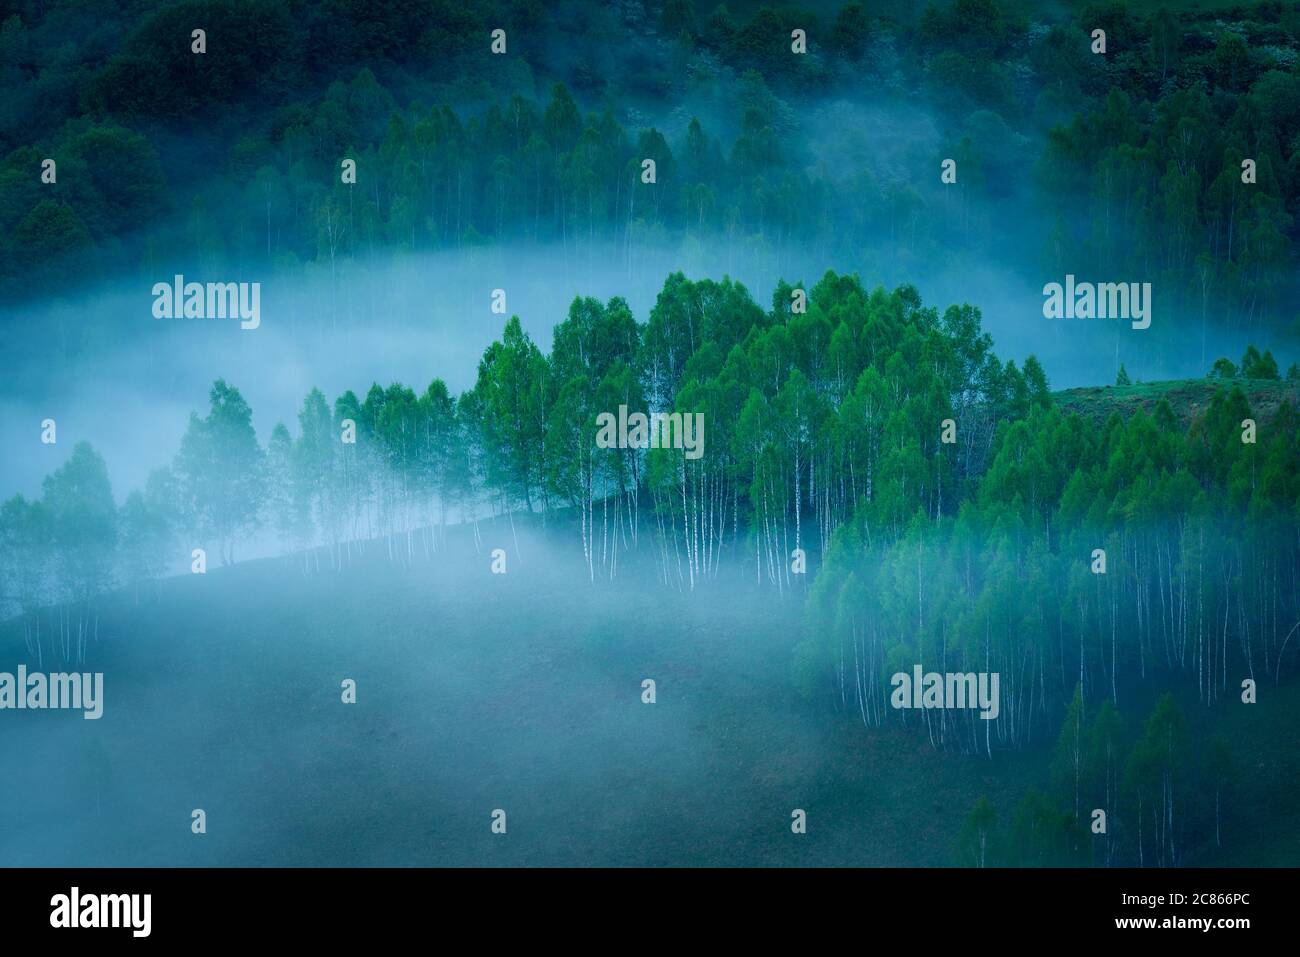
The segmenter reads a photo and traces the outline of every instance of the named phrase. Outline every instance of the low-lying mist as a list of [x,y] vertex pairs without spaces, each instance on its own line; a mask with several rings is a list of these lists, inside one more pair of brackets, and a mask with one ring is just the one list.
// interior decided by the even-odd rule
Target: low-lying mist
[[[542,531],[502,521],[454,529],[431,556],[394,564],[377,541],[354,549],[339,567],[298,557],[260,561],[126,590],[101,603],[97,642],[88,647],[86,669],[105,672],[104,715],[95,722],[69,712],[11,712],[0,726],[0,752],[10,756],[0,801],[0,863],[7,865],[374,865],[851,863],[904,865],[943,864],[973,776],[991,777],[981,759],[914,753],[918,742],[902,728],[871,735],[798,699],[787,678],[801,601],[759,594],[737,576],[690,596],[661,586],[648,555],[632,556],[616,582],[587,583],[571,528]],[[923,774],[937,808],[919,817],[897,796],[918,781]],[[993,790],[1011,792],[1024,755],[1002,757]],[[816,824],[805,841],[789,831],[791,808],[808,808]],[[6,660],[23,659],[21,639],[12,623],[0,632]],[[507,574],[491,574],[489,552],[499,546],[510,552]],[[356,681],[356,704],[342,704],[340,686],[346,677]],[[508,834],[492,835],[490,814],[506,811]],[[207,834],[191,833],[192,810],[206,812]],[[643,702],[645,679],[656,684],[656,702]],[[881,775],[904,759],[919,770]]]
[[[277,270],[267,266],[217,270],[215,275],[176,268],[0,315],[0,446],[13,450],[0,470],[0,495],[37,494],[43,477],[62,463],[78,440],[89,440],[104,455],[118,500],[174,455],[191,411],[204,411],[211,382],[222,377],[243,393],[263,444],[278,421],[297,431],[296,414],[307,391],[318,386],[331,402],[349,388],[362,397],[372,383],[402,382],[419,390],[441,377],[454,394],[473,386],[480,356],[514,313],[542,350],[549,349],[552,331],[576,296],[626,298],[638,321],[645,321],[667,274],[681,270],[691,279],[733,277],[766,309],[778,280],[813,284],[827,270],[859,273],[867,286],[914,283],[927,307],[967,302],[979,307],[1001,359],[1038,355],[1054,388],[1112,384],[1120,362],[1135,381],[1203,376],[1200,323],[1161,313],[1156,286],[1156,318],[1149,330],[1133,330],[1125,320],[1045,320],[1042,293],[1010,269],[961,257],[935,263],[922,274],[903,268],[880,248],[830,262],[822,252],[721,238],[713,242],[618,243],[488,247],[345,262]],[[189,281],[261,282],[261,326],[245,331],[237,320],[153,318],[152,283],[169,282],[178,271]],[[1210,330],[1206,356],[1240,356],[1244,340]],[[40,422],[49,417],[58,423],[58,444],[39,445]],[[491,312],[494,289],[506,292],[506,315]]]

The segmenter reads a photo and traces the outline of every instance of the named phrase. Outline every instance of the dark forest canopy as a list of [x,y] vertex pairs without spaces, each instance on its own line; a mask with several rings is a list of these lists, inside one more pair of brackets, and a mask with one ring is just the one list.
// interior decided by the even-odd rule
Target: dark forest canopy
[[[0,68],[6,93],[0,114],[0,281],[9,297],[47,292],[71,262],[86,279],[125,268],[171,269],[179,256],[202,267],[294,262],[505,241],[644,240],[679,234],[756,236],[848,255],[885,243],[904,266],[963,251],[998,254],[1035,279],[1072,272],[1143,277],[1160,284],[1163,306],[1243,327],[1295,331],[1297,206],[1300,201],[1300,15],[1294,5],[1268,2],[1177,13],[1157,4],[1101,3],[1057,14],[990,0],[957,0],[916,10],[852,3],[814,13],[791,7],[716,8],[681,1],[623,4],[198,2],[101,4],[90,18],[78,4],[0,2]],[[946,187],[938,178],[942,159],[957,160],[958,182]],[[490,31],[507,30],[507,54],[490,53]],[[806,30],[808,53],[791,54],[790,33]],[[1107,54],[1090,52],[1092,30],[1106,30]],[[192,54],[189,34],[201,25],[208,52]],[[345,157],[358,163],[355,186],[340,181]],[[45,157],[57,160],[57,182],[40,182]],[[643,160],[656,160],[656,183],[641,182]],[[1255,183],[1242,183],[1242,159],[1256,161]]]

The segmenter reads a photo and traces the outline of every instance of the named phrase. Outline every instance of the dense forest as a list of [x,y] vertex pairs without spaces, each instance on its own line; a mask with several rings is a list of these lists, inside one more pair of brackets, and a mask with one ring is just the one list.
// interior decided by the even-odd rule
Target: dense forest
[[[1159,285],[1161,316],[1291,335],[1297,332],[1296,248],[1300,197],[1300,11],[1271,0],[1220,11],[1173,14],[1161,4],[1094,3],[1058,16],[995,0],[960,0],[911,12],[852,2],[821,13],[793,7],[706,10],[684,0],[610,5],[524,2],[328,4],[188,0],[158,9],[136,2],[101,4],[89,19],[74,4],[0,2],[0,70],[7,92],[0,116],[0,280],[8,296],[30,296],[60,289],[69,262],[83,278],[133,271],[288,268],[307,261],[333,272],[341,258],[512,241],[641,243],[683,237],[772,249],[813,249],[825,263],[845,254],[887,264],[901,282],[938,258],[999,256],[1036,281],[1071,270],[1117,276],[1137,270]],[[212,53],[194,55],[190,32],[201,24]],[[790,53],[794,30],[805,31],[806,54]],[[955,183],[939,178],[946,158],[957,162]],[[491,52],[496,29],[505,30],[505,53]],[[41,179],[47,157],[58,164],[54,182]],[[1097,29],[1105,31],[1105,54],[1090,49]],[[643,181],[645,160],[656,162],[653,183]],[[357,164],[351,182],[340,172],[345,159]]]

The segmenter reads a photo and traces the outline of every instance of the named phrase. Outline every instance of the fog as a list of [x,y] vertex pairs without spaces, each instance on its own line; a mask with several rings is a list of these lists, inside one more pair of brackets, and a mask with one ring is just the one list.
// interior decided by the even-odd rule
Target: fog
[[[342,262],[332,278],[328,265],[276,271],[257,267],[198,274],[180,265],[50,302],[33,303],[0,315],[0,447],[9,450],[0,471],[0,495],[39,494],[41,480],[84,438],[103,454],[119,501],[154,469],[172,460],[191,411],[206,414],[208,388],[219,377],[238,387],[249,403],[263,444],[278,421],[297,433],[296,414],[309,388],[320,387],[330,402],[349,388],[362,397],[372,383],[400,382],[421,391],[436,377],[456,393],[473,386],[482,351],[499,335],[507,317],[491,312],[492,290],[505,289],[507,309],[544,351],[574,296],[625,297],[639,321],[645,322],[666,275],[679,269],[692,279],[733,277],[767,310],[777,280],[814,282],[828,269],[859,274],[867,286],[915,283],[927,307],[966,302],[979,306],[1000,358],[1021,361],[1032,352],[1042,360],[1053,388],[1112,383],[1120,361],[1136,382],[1204,375],[1199,322],[1162,311],[1158,285],[1153,325],[1149,330],[1132,330],[1126,321],[1044,319],[1042,290],[1012,269],[963,256],[947,258],[921,273],[899,267],[877,249],[855,258],[762,244],[688,239],[682,242],[502,246]],[[195,281],[260,281],[261,326],[245,331],[236,320],[153,318],[152,283],[169,282],[176,271]],[[1240,357],[1246,339],[1210,331],[1206,357]],[[58,444],[39,444],[40,423],[50,417],[58,423]]]
[[[790,648],[797,637],[800,600],[758,591],[732,574],[705,590],[686,595],[659,586],[648,554],[630,556],[617,582],[587,583],[574,528],[552,526],[547,535],[502,521],[480,525],[481,548],[466,529],[454,530],[439,552],[404,567],[387,561],[378,543],[340,569],[306,573],[297,559],[253,561],[122,593],[99,602],[99,640],[89,648],[86,669],[104,672],[104,716],[89,722],[76,712],[7,712],[0,731],[6,771],[0,802],[1,863],[8,865],[201,865],[942,864],[966,803],[959,796],[976,773],[992,793],[1011,792],[1025,755],[1002,755],[997,762],[917,750],[915,735],[901,727],[871,733],[795,696],[788,678]],[[922,815],[898,796],[921,781],[937,808]],[[792,807],[806,808],[816,823],[805,841],[790,840]],[[488,549],[510,549],[509,573],[489,573]],[[507,835],[489,831],[494,809],[507,811]],[[342,679],[356,680],[356,704],[340,703]],[[191,834],[192,810],[206,812],[207,834]],[[656,681],[657,702],[642,703],[642,681]]]

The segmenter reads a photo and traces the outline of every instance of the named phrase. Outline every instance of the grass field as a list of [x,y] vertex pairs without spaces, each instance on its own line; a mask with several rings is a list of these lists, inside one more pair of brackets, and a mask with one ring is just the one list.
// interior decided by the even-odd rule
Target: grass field
[[1252,409],[1262,421],[1270,420],[1280,405],[1289,400],[1293,406],[1300,408],[1300,383],[1275,380],[1234,379],[1230,380],[1191,379],[1136,384],[1125,386],[1094,386],[1064,390],[1053,394],[1054,401],[1064,411],[1082,415],[1102,423],[1114,412],[1126,416],[1140,410],[1152,414],[1161,399],[1167,399],[1180,422],[1185,425],[1208,406],[1217,390],[1240,387],[1247,398]]

